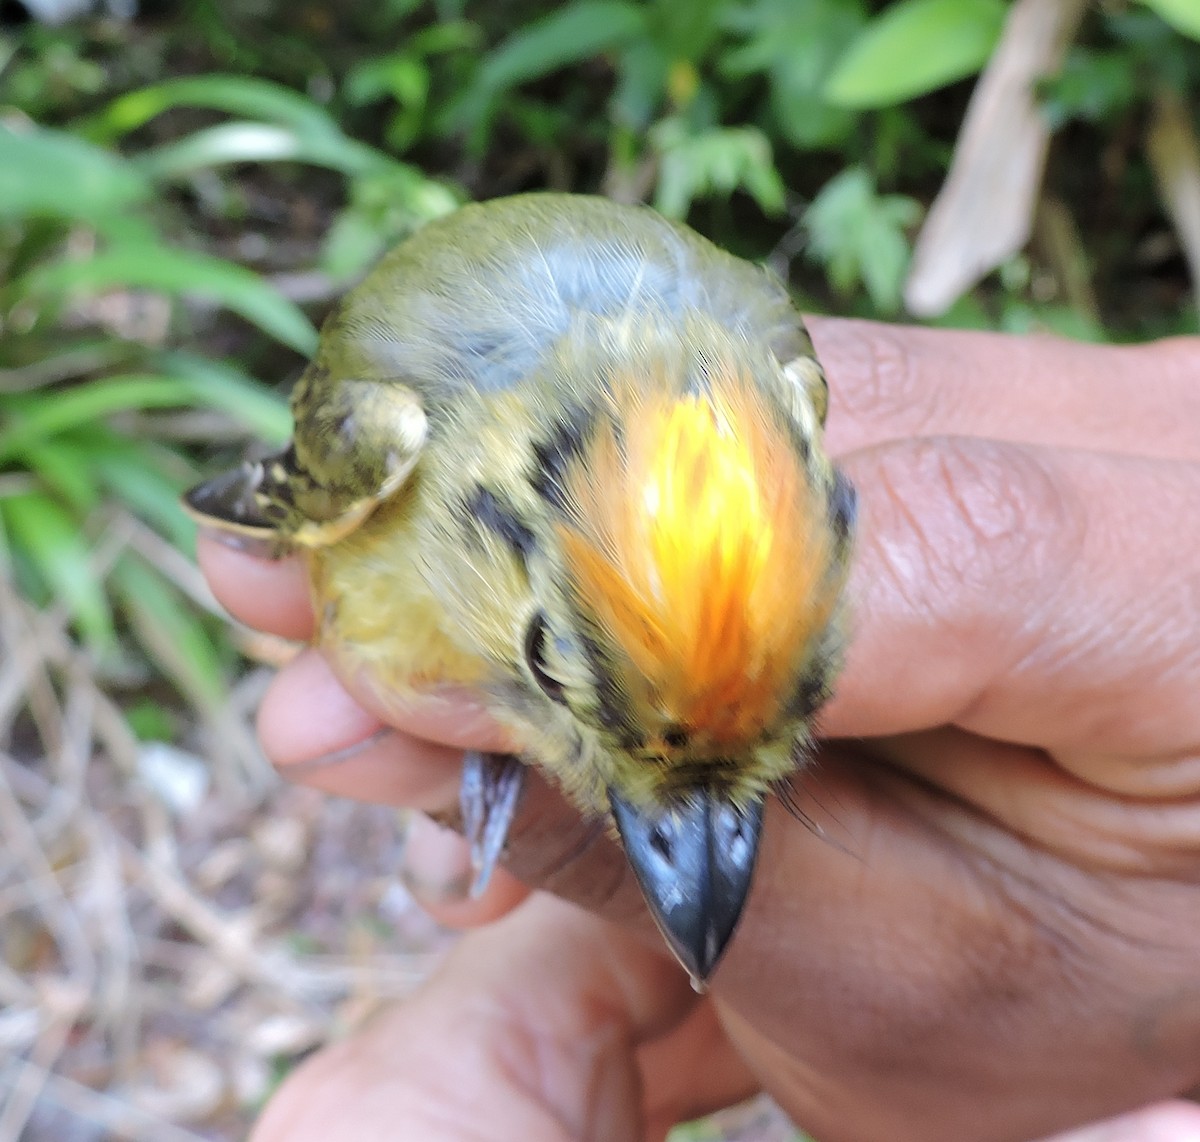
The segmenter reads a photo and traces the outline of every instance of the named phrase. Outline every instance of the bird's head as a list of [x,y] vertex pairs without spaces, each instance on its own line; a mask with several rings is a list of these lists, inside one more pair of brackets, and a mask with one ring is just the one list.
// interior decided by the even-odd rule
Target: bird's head
[[525,483],[538,501],[525,560],[531,594],[522,643],[523,690],[535,701],[522,712],[524,720],[571,726],[571,743],[551,765],[567,788],[592,805],[608,803],[640,881],[673,947],[698,979],[707,976],[731,932],[749,887],[765,792],[795,769],[811,715],[828,694],[838,658],[837,618],[852,526],[853,493],[821,452],[819,413],[810,415],[780,366],[769,355],[719,342],[681,348],[617,345],[604,366],[603,384],[570,389],[604,394],[585,407],[561,404],[531,445]]

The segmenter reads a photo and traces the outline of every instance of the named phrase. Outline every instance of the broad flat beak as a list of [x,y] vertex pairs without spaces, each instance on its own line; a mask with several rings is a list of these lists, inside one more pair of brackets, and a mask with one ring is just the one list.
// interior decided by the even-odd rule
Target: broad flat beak
[[761,799],[741,809],[700,789],[666,810],[649,810],[634,806],[609,788],[609,803],[626,852],[655,920],[673,952],[698,986],[706,983],[731,938],[748,894],[758,849],[763,809]]

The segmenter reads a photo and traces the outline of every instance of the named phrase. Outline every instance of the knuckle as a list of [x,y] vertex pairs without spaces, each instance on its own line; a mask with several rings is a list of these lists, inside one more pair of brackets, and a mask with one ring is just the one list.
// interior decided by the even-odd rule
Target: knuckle
[[865,493],[868,538],[882,557],[882,567],[908,601],[941,613],[956,600],[973,611],[982,606],[994,608],[997,590],[1033,602],[1047,599],[1046,583],[1059,582],[1082,546],[1085,527],[1083,509],[1066,481],[1033,449],[988,441],[947,438],[930,438],[876,450],[878,464],[874,480],[860,481]]
[[828,345],[830,359],[835,363],[836,375],[831,377],[831,400],[836,414],[856,423],[916,426],[932,422],[945,393],[944,387],[928,384],[927,370],[922,363],[922,340],[912,331],[866,321],[840,321],[821,327],[825,334],[818,349],[824,354]]

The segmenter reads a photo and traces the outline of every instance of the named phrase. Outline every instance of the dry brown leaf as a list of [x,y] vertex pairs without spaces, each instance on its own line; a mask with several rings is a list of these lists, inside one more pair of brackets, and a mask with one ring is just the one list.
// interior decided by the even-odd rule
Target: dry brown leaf
[[928,214],[917,240],[903,299],[910,313],[926,317],[938,316],[978,280],[1023,247],[1031,232],[1049,138],[1049,127],[1036,106],[1037,83],[1057,70],[1082,18],[1087,0],[1017,0],[1009,13],[1000,42],[976,86],[960,132],[949,174]]

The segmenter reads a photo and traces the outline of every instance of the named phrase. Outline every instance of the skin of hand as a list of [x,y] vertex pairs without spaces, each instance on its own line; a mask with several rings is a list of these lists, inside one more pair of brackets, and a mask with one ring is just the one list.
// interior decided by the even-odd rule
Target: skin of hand
[[[455,893],[461,851],[426,823],[415,830],[413,849],[442,874],[410,875],[425,903],[448,924],[493,924],[470,934],[417,996],[303,1065],[263,1115],[253,1142],[406,1138],[661,1139],[672,1124],[763,1089],[820,1142],[1023,1142],[1151,1105],[1151,1109],[1063,1139],[1200,1139],[1198,1108],[1165,1102],[1200,1086],[1200,342],[1183,339],[1123,348],[820,319],[809,326],[832,386],[828,447],[859,490],[862,525],[851,585],[852,632],[846,669],[820,723],[826,743],[793,785],[804,822],[771,804],[751,901],[708,995],[696,997],[653,933],[625,864],[602,831],[582,823],[551,788],[532,782],[511,839],[508,865],[478,902]],[[455,805],[461,748],[504,749],[503,737],[470,694],[439,693],[404,709],[307,651],[279,675],[259,715],[265,750],[285,775],[334,793],[446,814]],[[255,627],[302,639],[312,625],[303,569],[290,559],[273,564],[202,538],[201,563],[227,609]]]

